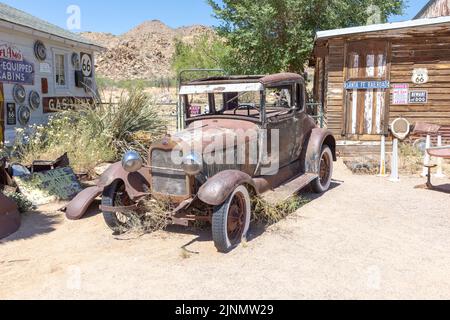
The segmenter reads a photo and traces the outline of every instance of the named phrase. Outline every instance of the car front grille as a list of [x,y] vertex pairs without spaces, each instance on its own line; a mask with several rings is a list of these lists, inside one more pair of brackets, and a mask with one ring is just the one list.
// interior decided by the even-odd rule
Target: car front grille
[[187,177],[180,166],[172,161],[172,151],[167,151],[156,149],[152,151],[151,159],[152,173],[152,191],[160,194],[164,194],[176,196],[185,196],[188,194],[187,185]]

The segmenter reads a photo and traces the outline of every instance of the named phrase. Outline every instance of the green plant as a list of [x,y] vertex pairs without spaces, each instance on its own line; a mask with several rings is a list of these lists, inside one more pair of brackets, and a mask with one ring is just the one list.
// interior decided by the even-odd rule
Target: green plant
[[364,25],[373,17],[373,10],[369,8],[378,8],[380,22],[385,22],[390,15],[400,14],[404,6],[402,0],[361,0],[355,1],[341,0],[240,0],[208,0],[215,13],[215,17],[221,22],[217,30],[219,35],[227,40],[227,45],[231,48],[228,52],[228,61],[232,62],[232,73],[256,74],[272,73],[282,71],[290,71],[297,72],[302,71],[310,56],[313,48],[316,31]]
[[[46,126],[31,126],[25,129],[19,129],[14,147],[14,153],[23,164],[30,164],[34,160],[52,160],[67,152],[72,165],[76,171],[91,172],[100,163],[115,161],[119,159],[124,151],[135,146],[133,138],[138,131],[150,137],[147,141],[158,138],[166,132],[166,125],[159,115],[157,109],[150,97],[141,90],[133,90],[128,94],[121,97],[117,104],[109,103],[82,106],[75,111],[68,111],[56,114],[51,118]],[[141,147],[145,151],[147,145]]]
[[276,205],[270,204],[262,198],[256,196],[252,198],[252,203],[253,221],[265,224],[270,225],[274,224],[284,219],[302,207],[310,201],[302,198],[298,196],[294,196]]
[[23,213],[30,211],[34,207],[33,205],[23,194],[14,192],[3,192],[3,194],[12,200],[16,203],[18,207],[20,212]]

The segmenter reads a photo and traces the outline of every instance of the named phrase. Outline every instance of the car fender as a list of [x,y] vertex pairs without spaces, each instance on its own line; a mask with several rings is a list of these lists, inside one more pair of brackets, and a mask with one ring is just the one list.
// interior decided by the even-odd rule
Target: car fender
[[124,182],[126,190],[131,200],[135,200],[143,197],[149,194],[150,184],[151,179],[150,170],[144,167],[139,170],[139,171],[131,173],[128,172],[123,169],[121,162],[116,162],[118,163],[113,164],[102,174],[97,183],[97,187],[104,189],[110,186],[113,182],[117,180],[121,180]]
[[200,200],[205,203],[209,205],[216,206],[222,205],[226,200],[238,186],[243,185],[251,186],[255,191],[256,189],[255,184],[252,178],[247,174],[243,172],[236,170],[227,170],[219,173],[213,177],[207,180],[207,182],[201,186],[197,195]]
[[334,161],[337,161],[336,154],[336,141],[332,133],[328,130],[319,128],[314,128],[309,136],[306,140],[304,151],[302,157],[302,162],[304,166],[304,172],[306,173],[319,174],[320,163],[320,159],[323,145],[328,145],[332,152]]
[[80,193],[66,206],[64,210],[66,214],[67,219],[72,220],[78,220],[82,218],[86,213],[91,205],[99,195],[101,195],[103,191],[103,187],[95,186],[84,190]]

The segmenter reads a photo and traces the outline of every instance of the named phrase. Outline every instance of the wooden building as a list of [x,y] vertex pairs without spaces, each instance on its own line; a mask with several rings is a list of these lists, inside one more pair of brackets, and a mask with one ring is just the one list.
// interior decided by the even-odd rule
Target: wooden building
[[314,95],[316,100],[324,104],[327,125],[340,141],[340,146],[366,146],[360,150],[368,151],[371,147],[376,150],[382,135],[388,135],[390,122],[399,117],[405,117],[413,124],[419,122],[442,124],[444,137],[450,142],[450,16],[430,19],[422,19],[403,22],[374,25],[318,32],[316,39],[314,53],[315,76]]
[[445,16],[449,16],[450,14],[450,0],[430,0],[421,10],[415,17],[414,19],[432,18]]
[[45,124],[52,113],[72,107],[75,103],[91,101],[96,92],[94,58],[94,53],[104,48],[73,33],[44,21],[24,12],[0,3],[0,148],[3,144],[10,145],[15,141],[15,133],[17,128],[26,128],[30,125],[37,124]]

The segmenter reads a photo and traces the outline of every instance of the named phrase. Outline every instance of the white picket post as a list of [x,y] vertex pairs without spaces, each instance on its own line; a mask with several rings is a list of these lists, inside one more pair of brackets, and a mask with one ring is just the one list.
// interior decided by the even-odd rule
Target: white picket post
[[393,141],[393,148],[391,164],[391,176],[388,181],[394,182],[398,182],[400,181],[399,176],[399,156],[398,143],[399,141],[396,137]]
[[381,177],[385,177],[387,176],[386,171],[386,138],[383,134],[381,137],[381,144],[380,163],[380,167],[378,176]]
[[[437,161],[437,172],[435,176],[435,177],[440,178],[444,178],[446,177],[443,171],[443,160],[442,158],[438,158]],[[437,147],[442,147],[442,137],[440,134],[438,137],[437,143]]]
[[427,135],[426,142],[425,152],[424,161],[424,166],[423,168],[422,177],[427,177],[428,175],[428,168],[425,166],[429,166],[431,161],[431,158],[427,151],[431,146],[431,136],[429,135]]

